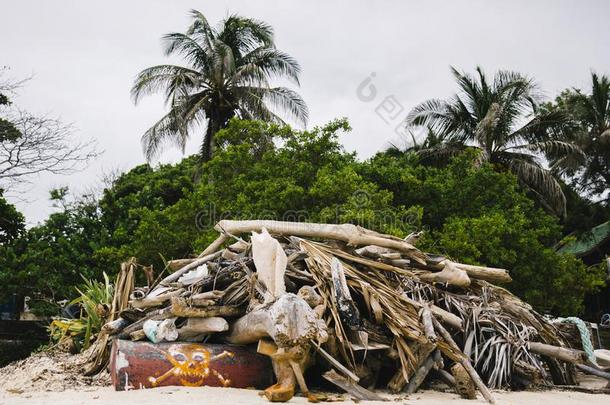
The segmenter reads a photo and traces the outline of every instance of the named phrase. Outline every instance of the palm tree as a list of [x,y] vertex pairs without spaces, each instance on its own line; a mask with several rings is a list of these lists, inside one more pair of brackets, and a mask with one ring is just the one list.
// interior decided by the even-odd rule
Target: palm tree
[[559,214],[565,214],[565,198],[560,185],[550,171],[545,168],[541,153],[552,152],[558,155],[577,154],[580,149],[564,140],[565,114],[559,111],[541,112],[537,110],[539,96],[534,81],[515,72],[498,71],[490,84],[481,68],[477,67],[475,76],[462,73],[453,68],[451,70],[461,91],[448,100],[428,100],[412,109],[407,118],[408,125],[412,127],[425,127],[435,138],[428,148],[418,148],[417,153],[422,157],[438,161],[472,148],[478,150],[478,163],[489,162],[500,170],[508,170],[514,173],[523,185],[536,194],[545,207]]
[[274,78],[285,78],[299,85],[300,66],[294,58],[275,48],[272,27],[260,21],[231,14],[216,27],[212,27],[202,13],[192,9],[191,14],[193,21],[186,33],[171,33],[164,36],[165,54],[182,56],[185,66],[167,64],[150,67],[139,73],[131,91],[136,104],[142,96],[160,91],[164,92],[166,102],[169,106],[169,112],[150,128],[142,137],[143,149],[148,160],[155,157],[164,143],[170,141],[178,145],[183,151],[191,131],[201,126],[206,127],[201,148],[201,156],[205,161],[211,158],[214,147],[214,136],[218,130],[224,128],[232,117],[270,121],[283,123],[276,110],[284,110],[304,125],[308,117],[308,109],[302,98],[294,91],[285,87],[271,87],[270,80]]
[[555,104],[547,105],[548,109],[562,111],[570,117],[573,129],[570,133],[570,140],[581,148],[584,154],[580,159],[575,159],[569,156],[556,156],[551,154],[547,156],[557,171],[570,179],[579,191],[589,195],[597,195],[610,204],[610,197],[608,191],[610,184],[610,78],[591,73],[591,94],[584,94],[578,89],[570,89],[563,92],[556,100]]

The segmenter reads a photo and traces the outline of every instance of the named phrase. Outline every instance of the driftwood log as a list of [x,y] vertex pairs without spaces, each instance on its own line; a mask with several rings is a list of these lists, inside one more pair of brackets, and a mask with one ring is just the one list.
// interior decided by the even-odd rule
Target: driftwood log
[[357,307],[351,296],[347,283],[345,273],[343,267],[338,259],[333,258],[331,265],[331,275],[333,283],[333,290],[338,312],[343,325],[354,331],[359,329],[360,324],[360,315]]
[[448,260],[442,261],[443,268],[441,272],[435,273],[425,273],[419,275],[420,279],[429,282],[434,282],[445,283],[459,287],[464,288],[470,287],[471,281],[466,271],[459,268],[455,263]]
[[351,224],[343,224],[339,225],[275,221],[271,220],[252,220],[244,221],[222,220],[214,228],[220,232],[236,235],[252,232],[261,232],[264,227],[273,234],[329,239],[342,241],[354,246],[375,245],[392,249],[402,252],[415,261],[425,265],[425,255],[412,245],[399,238],[393,236],[380,234]]
[[211,333],[224,332],[228,330],[229,326],[228,322],[224,318],[218,317],[210,317],[208,318],[187,318],[185,325],[178,329],[179,339],[189,340],[200,340],[200,338]]
[[201,308],[189,306],[187,302],[184,298],[172,297],[170,310],[172,315],[175,317],[193,317],[197,318],[220,317],[235,317],[243,314],[243,309],[235,306],[213,306]]
[[311,339],[323,343],[327,338],[326,326],[323,321],[319,319],[309,305],[301,298],[294,294],[286,293],[273,303],[267,304],[253,310],[233,323],[226,338],[227,342],[235,344],[245,344],[254,343],[266,337],[270,337],[279,347],[289,347],[308,344]]
[[433,317],[432,318],[435,328],[449,346],[453,348],[456,352],[461,354],[462,359],[460,362],[471,378],[485,399],[490,403],[494,404],[495,401],[486,385],[485,385],[467,357],[461,353],[461,349],[457,345],[447,330]]
[[385,401],[387,400],[377,394],[372,392],[361,386],[355,383],[355,382],[340,375],[333,370],[330,370],[323,374],[323,377],[328,381],[332,383],[345,391],[357,401],[361,400],[368,401]]
[[574,364],[582,364],[586,362],[586,355],[584,351],[555,346],[537,342],[530,342],[529,345],[531,351],[538,354],[549,357],[554,358],[566,362]]

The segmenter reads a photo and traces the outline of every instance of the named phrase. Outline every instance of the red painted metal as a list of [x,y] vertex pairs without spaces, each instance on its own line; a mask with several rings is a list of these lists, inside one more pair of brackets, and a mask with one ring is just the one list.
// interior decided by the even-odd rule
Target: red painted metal
[[271,363],[269,357],[256,353],[255,347],[218,344],[203,344],[176,342],[155,344],[148,342],[135,342],[127,340],[115,339],[111,350],[110,369],[113,384],[116,390],[136,389],[175,385],[182,386],[210,386],[263,389],[272,384],[274,379]]

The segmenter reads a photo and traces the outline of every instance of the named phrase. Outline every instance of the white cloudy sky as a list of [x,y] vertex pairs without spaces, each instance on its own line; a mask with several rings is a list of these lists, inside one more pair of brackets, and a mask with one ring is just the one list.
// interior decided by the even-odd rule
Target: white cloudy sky
[[[310,126],[323,123],[337,116],[348,116],[354,131],[341,138],[347,149],[356,151],[364,159],[397,138],[392,127],[375,114],[375,108],[386,96],[393,96],[406,110],[427,98],[448,96],[456,90],[449,72],[449,65],[471,71],[479,64],[490,73],[498,69],[513,69],[535,77],[548,97],[569,86],[585,87],[591,70],[610,75],[610,2],[602,0],[494,1],[407,1],[252,0],[247,1],[193,0],[108,0],[95,2],[79,0],[1,0],[0,5],[0,66],[8,65],[12,77],[35,76],[13,101],[31,112],[55,115],[75,125],[79,137],[96,139],[104,154],[80,174],[68,176],[40,176],[17,204],[32,225],[44,219],[52,210],[47,198],[49,188],[67,185],[77,193],[99,184],[102,173],[118,169],[125,170],[144,162],[139,137],[164,111],[162,100],[152,97],[135,107],[130,99],[129,90],[134,77],[143,67],[164,62],[159,39],[165,33],[184,30],[188,24],[187,10],[197,8],[215,22],[232,12],[261,19],[275,27],[277,47],[295,56],[303,68],[300,91],[311,109]],[[371,103],[360,100],[355,93],[358,85],[373,72],[377,96]],[[182,157],[178,151],[170,150],[161,156],[161,162],[172,162]],[[199,138],[195,133],[186,153],[196,151]]]

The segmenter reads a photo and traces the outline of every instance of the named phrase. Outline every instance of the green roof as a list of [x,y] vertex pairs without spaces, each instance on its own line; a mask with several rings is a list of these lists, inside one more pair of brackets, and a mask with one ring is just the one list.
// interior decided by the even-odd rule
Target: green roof
[[559,248],[558,251],[562,253],[571,253],[579,257],[585,256],[590,253],[606,241],[610,239],[610,220],[597,226],[582,235],[577,239],[569,242]]

